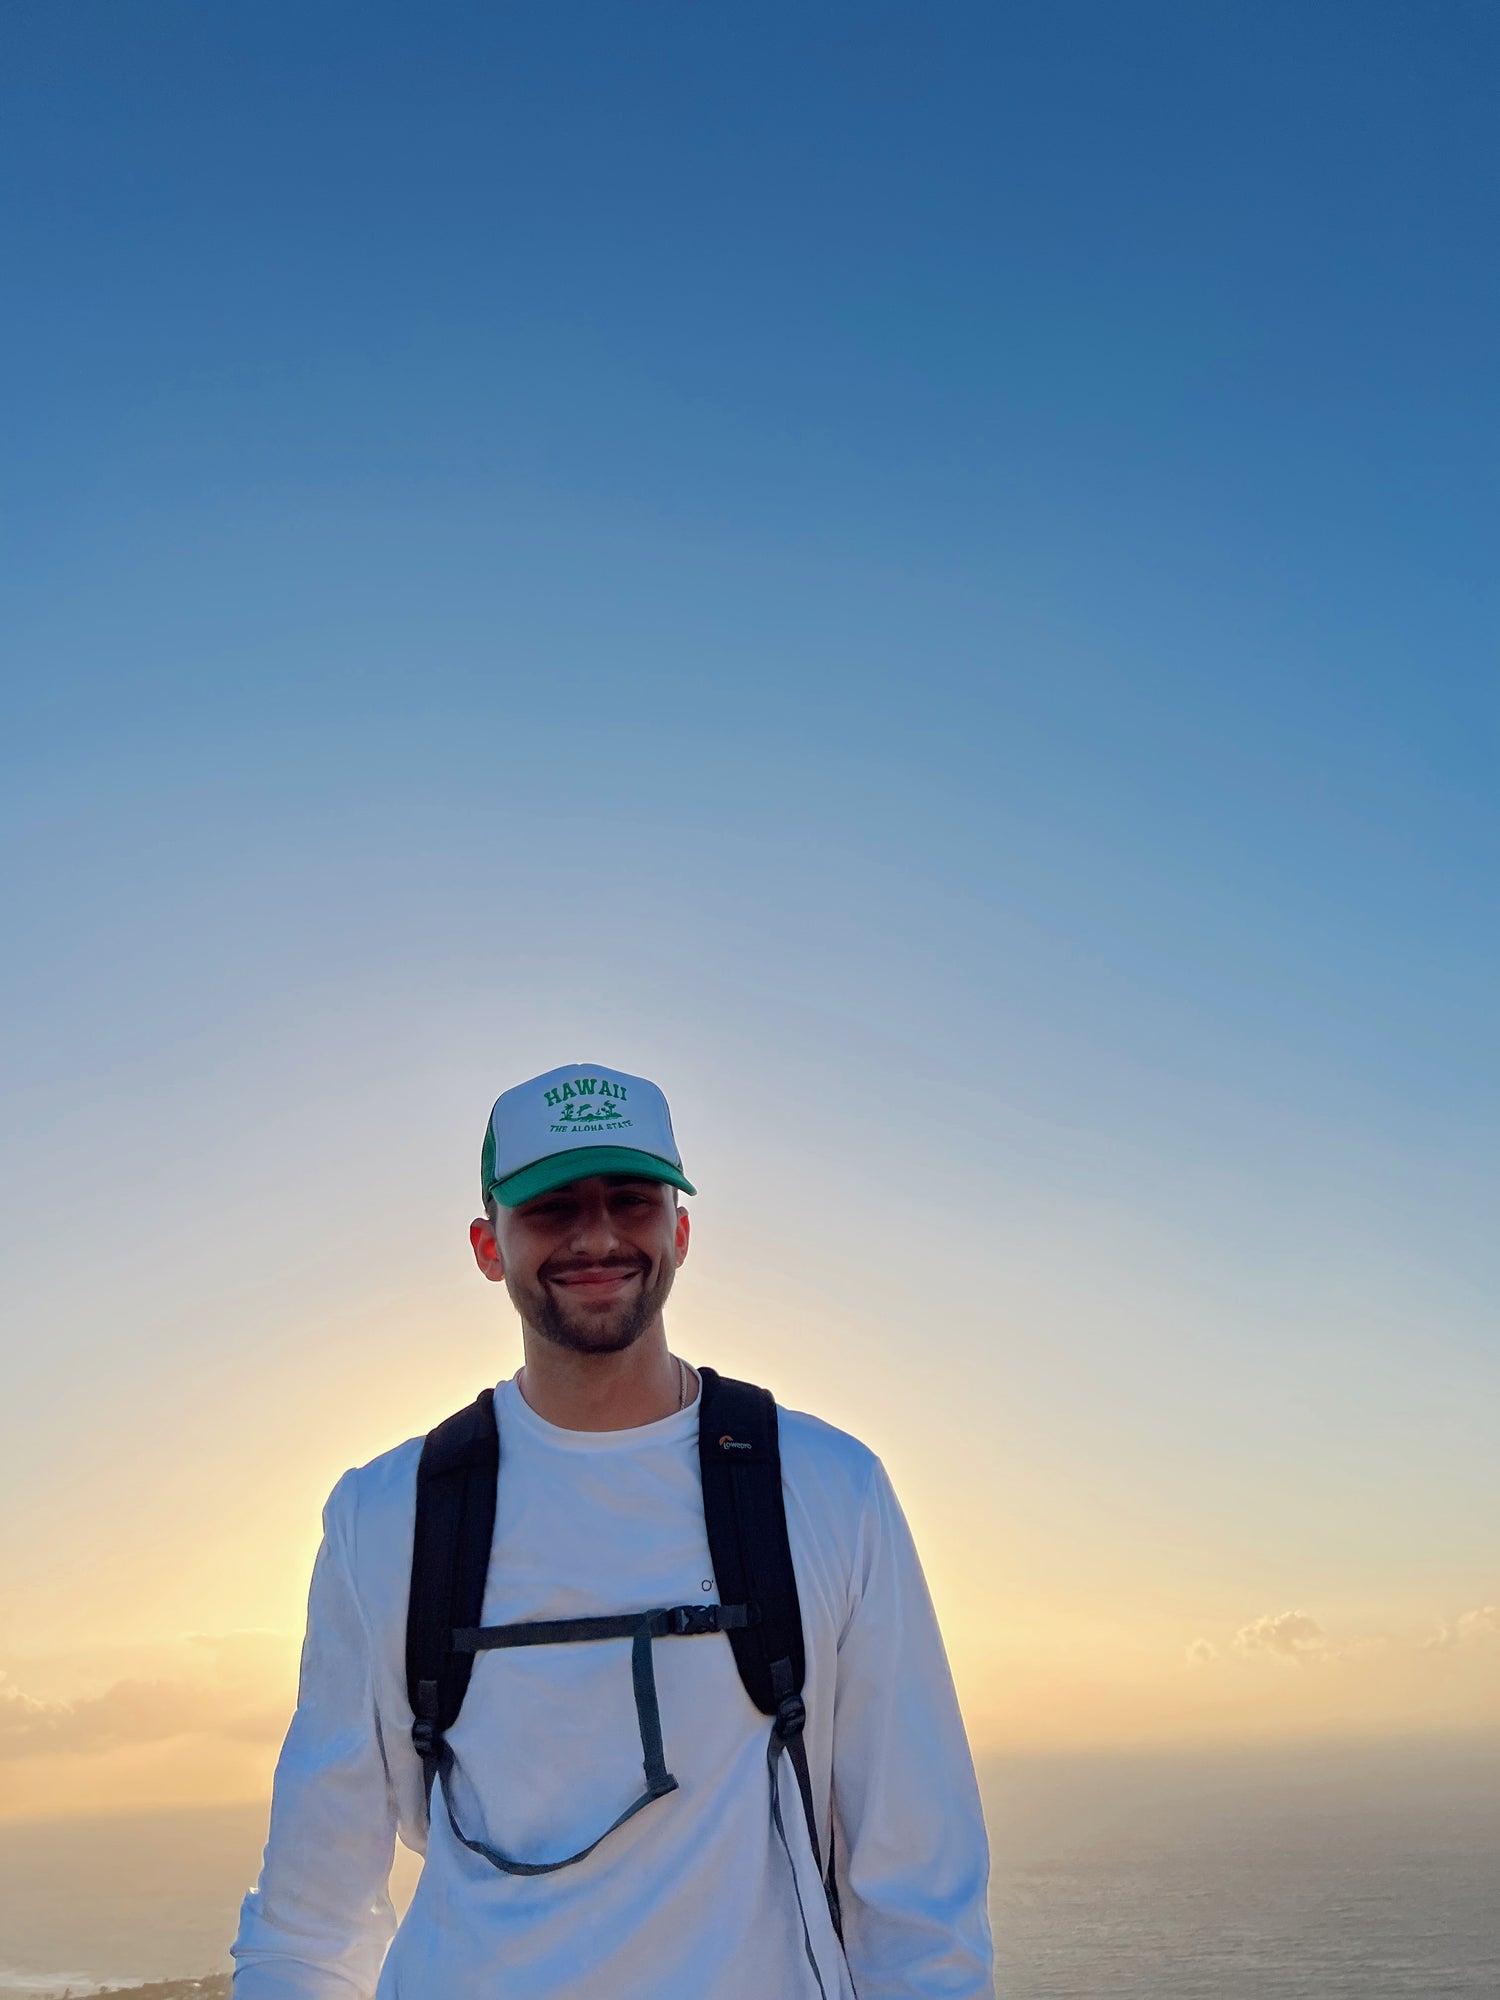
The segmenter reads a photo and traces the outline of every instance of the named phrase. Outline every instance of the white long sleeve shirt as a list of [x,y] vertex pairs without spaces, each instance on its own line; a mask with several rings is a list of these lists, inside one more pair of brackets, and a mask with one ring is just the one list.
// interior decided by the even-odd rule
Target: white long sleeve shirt
[[[420,1437],[343,1476],[330,1496],[311,1591],[298,1703],[277,1768],[268,1845],[258,1886],[246,1897],[235,1947],[234,2000],[735,2000],[816,2000],[790,1864],[772,1826],[766,1748],[770,1725],[745,1694],[724,1636],[660,1639],[654,1653],[667,1764],[680,1789],[650,1804],[576,1866],[536,1877],[507,1876],[453,1837],[438,1781],[429,1828],[405,1679],[405,1626]],[[993,1969],[986,1901],[988,1853],[975,1777],[938,1628],[910,1534],[881,1463],[861,1443],[808,1415],[779,1413],[785,1509],[804,1625],[808,1754],[824,1854],[833,1821],[844,1932],[842,1951],[827,1912],[793,1775],[781,1759],[782,1812],[827,2000],[992,2000]],[[639,1429],[585,1433],[547,1425],[508,1381],[496,1389],[501,1471],[484,1624],[596,1616],[717,1599],[703,1515],[695,1406]],[[455,1755],[454,1807],[467,1834],[527,1862],[560,1859],[591,1842],[641,1791],[641,1754],[627,1640],[480,1653],[451,1742]],[[426,1858],[411,1907],[397,1929],[387,1885],[397,1835]]]

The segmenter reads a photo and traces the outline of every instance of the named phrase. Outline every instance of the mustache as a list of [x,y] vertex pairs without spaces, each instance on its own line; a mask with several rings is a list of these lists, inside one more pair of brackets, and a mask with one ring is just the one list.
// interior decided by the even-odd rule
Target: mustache
[[580,1271],[611,1270],[649,1272],[650,1260],[643,1257],[631,1258],[614,1257],[601,1259],[573,1259],[565,1261],[550,1260],[540,1268],[539,1274],[543,1277],[562,1277]]

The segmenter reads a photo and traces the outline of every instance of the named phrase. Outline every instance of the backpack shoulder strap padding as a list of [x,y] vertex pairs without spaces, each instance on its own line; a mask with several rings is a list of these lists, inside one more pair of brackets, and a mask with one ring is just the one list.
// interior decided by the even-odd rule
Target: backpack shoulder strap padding
[[803,1632],[796,1580],[789,1545],[782,1489],[777,1406],[769,1391],[701,1367],[699,1446],[705,1521],[720,1602],[750,1604],[759,1619],[728,1634],[744,1689],[761,1712],[775,1717],[789,1696],[801,1695],[805,1672]]
[[415,1523],[406,1638],[407,1691],[417,1723],[413,1736],[429,1770],[435,1740],[456,1720],[468,1686],[474,1655],[452,1650],[453,1630],[481,1624],[495,1518],[499,1452],[493,1388],[487,1388],[469,1405],[441,1423],[426,1437],[417,1474]]
[[[769,1391],[701,1368],[699,1450],[705,1520],[720,1602],[746,1604],[751,1614],[745,1627],[727,1631],[741,1680],[756,1708],[774,1719],[767,1746],[773,1821],[797,1885],[797,1875],[780,1810],[777,1763],[784,1752],[793,1765],[812,1851],[836,1935],[843,1936],[833,1856],[833,1829],[830,1821],[828,1867],[824,1869],[811,1777],[804,1739],[805,1648],[797,1584],[790,1550],[781,1477],[777,1404]],[[804,1947],[821,1995],[825,1990],[802,1911]]]

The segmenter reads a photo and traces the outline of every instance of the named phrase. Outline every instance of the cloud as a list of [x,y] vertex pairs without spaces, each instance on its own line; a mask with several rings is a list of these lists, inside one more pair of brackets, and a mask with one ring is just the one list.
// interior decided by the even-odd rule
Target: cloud
[[125,1745],[158,1742],[186,1734],[209,1733],[242,1741],[275,1742],[285,1728],[289,1709],[280,1683],[287,1642],[271,1634],[244,1633],[216,1636],[192,1635],[190,1643],[200,1650],[201,1670],[180,1679],[120,1680],[100,1693],[74,1700],[45,1701],[27,1693],[0,1671],[0,1762],[51,1754],[100,1754]]
[[[1353,1663],[1400,1654],[1446,1652],[1500,1641],[1500,1604],[1487,1604],[1466,1612],[1422,1642],[1411,1636],[1375,1635],[1332,1640],[1314,1618],[1299,1609],[1264,1615],[1242,1626],[1232,1640],[1233,1651],[1244,1656],[1261,1655],[1298,1666],[1328,1663]],[[1203,1666],[1219,1656],[1213,1640],[1197,1639],[1185,1650],[1189,1666]]]
[[1435,1635],[1424,1643],[1424,1650],[1449,1650],[1500,1636],[1500,1604],[1488,1604],[1466,1612],[1451,1624],[1443,1624]]
[[1235,1650],[1246,1654],[1264,1652],[1284,1661],[1300,1665],[1330,1657],[1333,1650],[1318,1623],[1304,1612],[1294,1610],[1263,1616],[1240,1628],[1234,1639]]

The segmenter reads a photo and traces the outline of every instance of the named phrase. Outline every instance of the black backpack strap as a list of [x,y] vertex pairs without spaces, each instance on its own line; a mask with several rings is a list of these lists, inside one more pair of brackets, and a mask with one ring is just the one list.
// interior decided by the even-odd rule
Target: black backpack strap
[[493,1388],[487,1388],[469,1405],[437,1426],[426,1438],[418,1468],[413,1553],[407,1617],[406,1652],[408,1691],[414,1717],[412,1740],[421,1759],[428,1798],[442,1758],[445,1732],[458,1717],[472,1672],[474,1653],[453,1650],[454,1629],[480,1625],[494,1528],[499,1458]]
[[729,1635],[742,1683],[757,1708],[773,1718],[801,1692],[805,1674],[804,1642],[797,1586],[789,1545],[782,1492],[777,1407],[769,1391],[701,1367],[699,1446],[705,1520],[719,1596],[726,1603],[749,1603],[759,1607],[759,1620]]
[[[774,1719],[768,1750],[774,1825],[791,1860],[780,1812],[777,1766],[785,1751],[795,1772],[811,1845],[836,1931],[841,1935],[832,1856],[825,1874],[803,1733],[807,1716],[801,1694],[805,1677],[804,1637],[795,1573],[790,1550],[782,1488],[777,1405],[768,1391],[701,1366],[699,1449],[706,1528],[720,1599],[750,1606],[747,1626],[728,1633],[742,1683],[757,1708]],[[816,1972],[804,1915],[804,1942]]]

